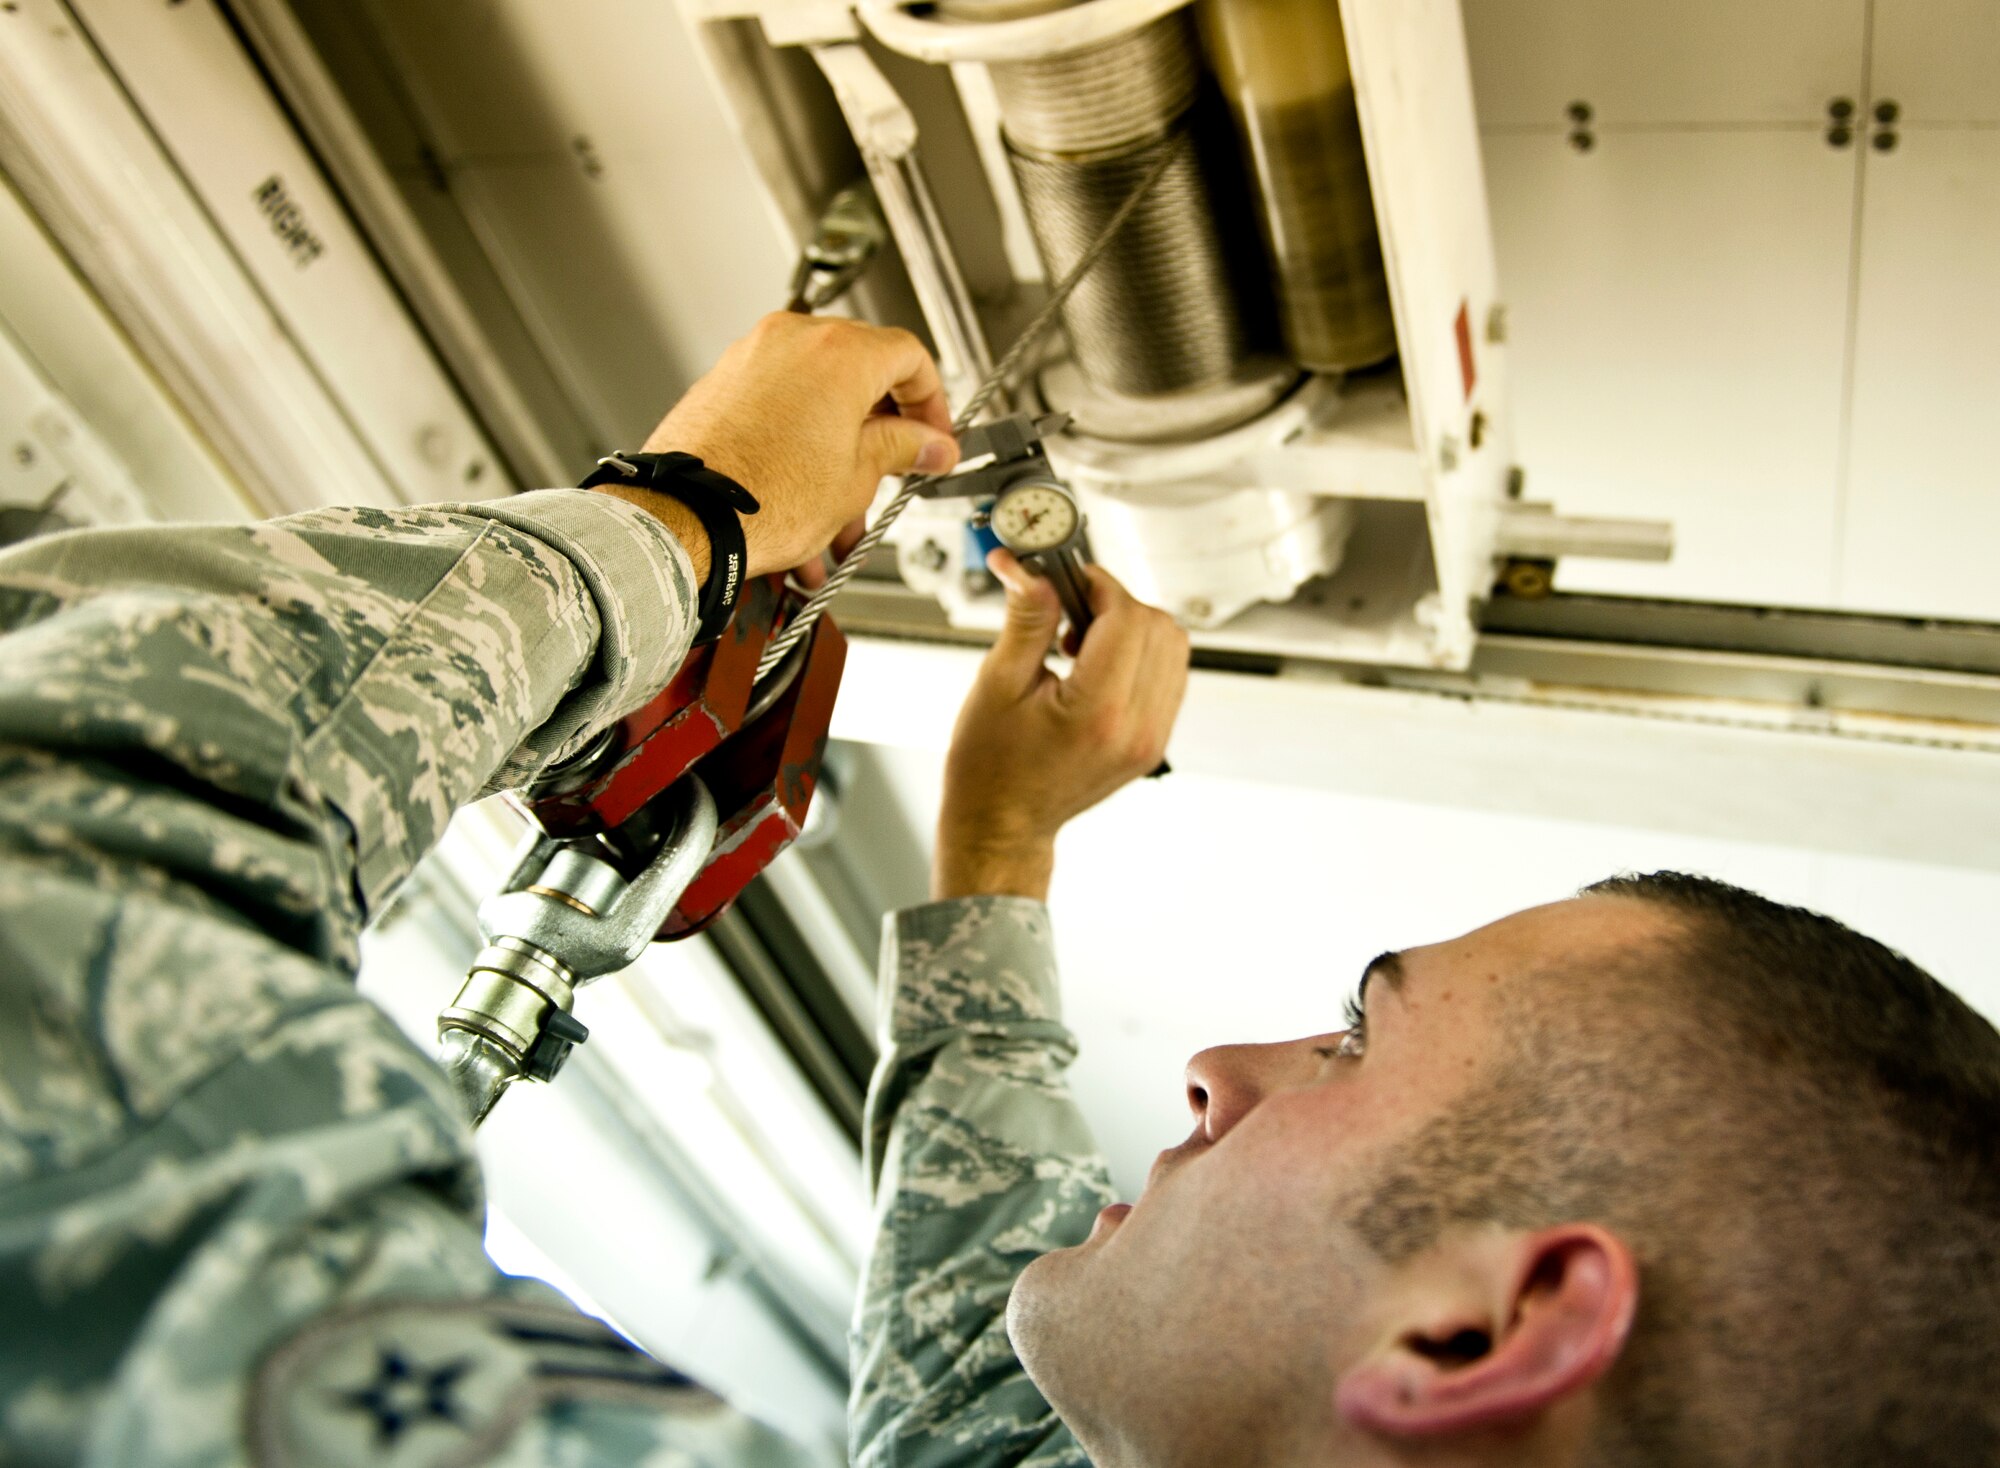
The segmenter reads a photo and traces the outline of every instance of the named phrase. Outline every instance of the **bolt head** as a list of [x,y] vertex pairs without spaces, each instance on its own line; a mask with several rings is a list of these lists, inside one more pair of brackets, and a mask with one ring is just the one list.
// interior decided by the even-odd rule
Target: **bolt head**
[[1826,139],[1829,145],[1837,149],[1844,148],[1851,144],[1853,137],[1852,131],[1847,127],[1838,125],[1829,129],[1826,135]]
[[1844,97],[1834,98],[1829,104],[1827,110],[1830,118],[1836,121],[1846,121],[1854,115],[1856,105],[1852,99]]
[[1894,150],[1898,144],[1898,135],[1892,131],[1883,131],[1875,134],[1872,141],[1873,146],[1876,151],[1886,153]]
[[1899,104],[1893,100],[1884,100],[1877,103],[1874,109],[1874,115],[1877,121],[1884,124],[1895,122],[1900,116]]

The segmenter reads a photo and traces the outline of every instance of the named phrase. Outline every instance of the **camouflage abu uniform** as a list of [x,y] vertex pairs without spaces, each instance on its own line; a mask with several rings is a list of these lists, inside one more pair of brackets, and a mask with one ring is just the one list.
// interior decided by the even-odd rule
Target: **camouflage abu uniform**
[[850,1424],[852,1460],[858,1468],[1081,1468],[1089,1459],[1024,1374],[1005,1333],[1005,1309],[1014,1278],[1038,1254],[1085,1240],[1100,1209],[1113,1200],[1107,1168],[1061,1078],[1076,1049],[1059,1020],[1052,938],[1044,905],[1023,899],[981,898],[938,903],[894,914],[885,931],[881,1060],[868,1099],[868,1159],[880,1223],[857,1317]]
[[[805,1458],[535,1286],[501,1277],[484,1257],[470,1135],[439,1071],[351,988],[358,932],[467,798],[537,770],[652,693],[687,651],[694,595],[686,555],[652,519],[608,497],[559,490],[497,505],[316,513],[258,526],[92,532],[40,540],[0,556],[0,1180],[0,1463],[412,1465],[454,1462],[784,1466]],[[999,1100],[1010,1087],[1066,1136],[1052,1079],[1067,1038],[1013,1005],[1048,986],[1003,962],[946,992],[973,929],[925,910],[905,919],[913,939],[885,1074],[903,1106],[889,1147],[891,1223],[910,1218],[909,1240],[884,1245],[864,1318],[863,1411],[885,1428],[874,1461],[943,1462],[929,1444],[972,1444],[952,1462],[1008,1462],[1051,1434],[1048,1415],[1007,1358],[997,1316],[1011,1272],[1043,1242],[1068,1240],[1101,1180],[1051,1154],[1046,1192]],[[963,1100],[975,1128],[940,1146],[942,1113]],[[1033,915],[993,915],[1003,960],[1010,921],[1032,930]],[[926,1311],[913,1329],[889,1319],[902,1302]],[[1005,1414],[977,1432],[985,1395]],[[936,1186],[955,1167],[967,1187]]]

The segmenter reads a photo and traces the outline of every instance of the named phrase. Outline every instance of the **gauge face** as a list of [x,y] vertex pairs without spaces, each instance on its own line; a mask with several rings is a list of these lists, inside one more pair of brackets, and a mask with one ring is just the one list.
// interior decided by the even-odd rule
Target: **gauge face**
[[1054,550],[1073,539],[1079,528],[1079,512],[1075,502],[1065,491],[1052,485],[1030,483],[1009,490],[998,499],[991,513],[991,528],[1004,545],[1017,552],[1030,553]]

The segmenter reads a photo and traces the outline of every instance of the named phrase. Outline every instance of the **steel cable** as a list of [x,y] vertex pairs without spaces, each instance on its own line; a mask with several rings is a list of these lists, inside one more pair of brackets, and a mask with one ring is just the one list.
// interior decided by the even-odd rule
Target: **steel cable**
[[[1179,155],[1169,149],[1160,155],[999,362],[953,420],[953,433],[960,434],[969,428],[1059,319],[1063,305],[1109,248],[1121,230]],[[807,636],[828,605],[855,576],[908,504],[937,476],[910,475],[867,532],[767,648],[758,665],[757,676],[760,685],[795,646]]]

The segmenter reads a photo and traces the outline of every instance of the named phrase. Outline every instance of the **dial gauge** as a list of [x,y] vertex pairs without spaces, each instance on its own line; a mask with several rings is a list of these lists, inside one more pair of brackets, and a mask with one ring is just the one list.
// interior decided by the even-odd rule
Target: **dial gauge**
[[1002,495],[991,512],[991,528],[1005,546],[1019,553],[1046,552],[1065,545],[1075,537],[1080,527],[1080,513],[1075,501],[1063,490],[1052,485],[1031,483],[1012,488]]

